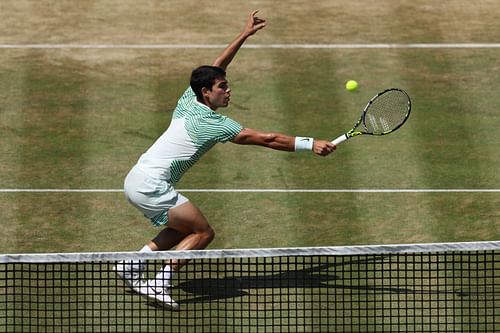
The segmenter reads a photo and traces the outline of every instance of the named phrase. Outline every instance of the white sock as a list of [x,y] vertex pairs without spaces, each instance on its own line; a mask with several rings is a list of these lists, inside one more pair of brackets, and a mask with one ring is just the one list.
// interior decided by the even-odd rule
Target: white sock
[[[140,267],[147,264],[147,260],[143,260],[135,261],[131,260],[127,262],[132,266],[131,270],[135,270],[140,271],[144,268]],[[150,249],[148,245],[146,245],[138,252],[152,252],[151,247]]]
[[[151,248],[147,245],[146,245],[138,252],[152,252]],[[139,260],[139,261],[141,265],[144,265],[148,262],[145,260]]]
[[169,286],[171,285],[170,281],[174,273],[171,266],[169,265],[165,265],[165,266],[162,271],[161,271],[156,275],[156,279],[158,286]]
[[146,245],[138,252],[152,252],[151,248],[147,245]]

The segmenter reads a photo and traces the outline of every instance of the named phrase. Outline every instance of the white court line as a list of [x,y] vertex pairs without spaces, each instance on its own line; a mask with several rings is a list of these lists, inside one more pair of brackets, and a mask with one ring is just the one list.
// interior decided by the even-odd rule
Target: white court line
[[[435,49],[458,48],[474,49],[475,48],[500,48],[500,43],[416,43],[404,44],[390,43],[388,44],[246,44],[242,46],[243,48],[254,49],[386,49],[399,48],[403,49],[426,48]],[[179,189],[178,192],[237,193],[330,193],[448,193],[461,193],[500,192],[500,189]],[[227,44],[0,44],[0,49],[204,49],[225,48]],[[70,193],[74,192],[79,193],[120,192],[124,190],[118,189],[0,189],[0,193],[18,193],[22,192],[43,193]]]
[[[500,43],[410,43],[406,44],[390,43],[383,44],[379,43],[369,44],[245,44],[241,48],[256,49],[466,49],[489,48],[500,48]],[[59,44],[35,43],[33,44],[0,44],[0,49],[221,49],[226,47],[226,44]]]
[[[500,189],[178,189],[179,192],[220,193],[500,193]],[[0,189],[0,193],[83,193],[112,193],[123,192],[123,189]]]

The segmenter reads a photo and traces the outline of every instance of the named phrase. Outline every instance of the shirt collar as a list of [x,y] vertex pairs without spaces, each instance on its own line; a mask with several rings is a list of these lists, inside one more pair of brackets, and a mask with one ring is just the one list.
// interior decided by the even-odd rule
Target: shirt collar
[[209,113],[215,113],[215,111],[211,109],[211,108],[204,104],[198,101],[196,97],[195,98],[195,103],[196,103],[205,111]]

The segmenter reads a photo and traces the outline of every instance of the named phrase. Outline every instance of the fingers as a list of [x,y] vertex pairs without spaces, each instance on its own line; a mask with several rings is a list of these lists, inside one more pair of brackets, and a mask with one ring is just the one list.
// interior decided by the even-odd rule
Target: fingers
[[249,27],[250,25],[253,29],[255,31],[259,30],[265,27],[266,20],[255,15],[260,11],[258,10],[256,10],[252,12],[249,19]]
[[256,17],[254,17],[253,20],[254,25],[256,25],[261,24],[266,22],[266,20],[262,18]]
[[256,10],[252,12],[250,16],[250,20],[254,22],[265,22],[265,19],[260,18],[257,16],[256,15],[259,11],[260,10]]
[[318,155],[322,156],[326,156],[335,151],[336,147],[336,146],[329,141],[315,141],[314,144],[314,152]]
[[264,28],[267,25],[264,23],[260,23],[262,24],[255,25],[253,29],[255,32]]

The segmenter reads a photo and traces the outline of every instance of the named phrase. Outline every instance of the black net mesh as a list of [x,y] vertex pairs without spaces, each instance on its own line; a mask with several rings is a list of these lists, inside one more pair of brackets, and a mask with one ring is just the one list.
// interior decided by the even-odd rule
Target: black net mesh
[[[116,260],[107,260],[103,253],[94,261],[72,262],[0,262],[0,331],[5,332],[500,332],[500,250],[463,250],[459,251],[338,255],[322,254],[309,254],[305,248],[304,254],[268,253],[263,257],[253,254],[249,257],[195,258],[174,276],[169,294],[180,306],[176,311],[131,290],[115,272]],[[144,277],[152,280],[161,268],[161,260],[149,259]]]

